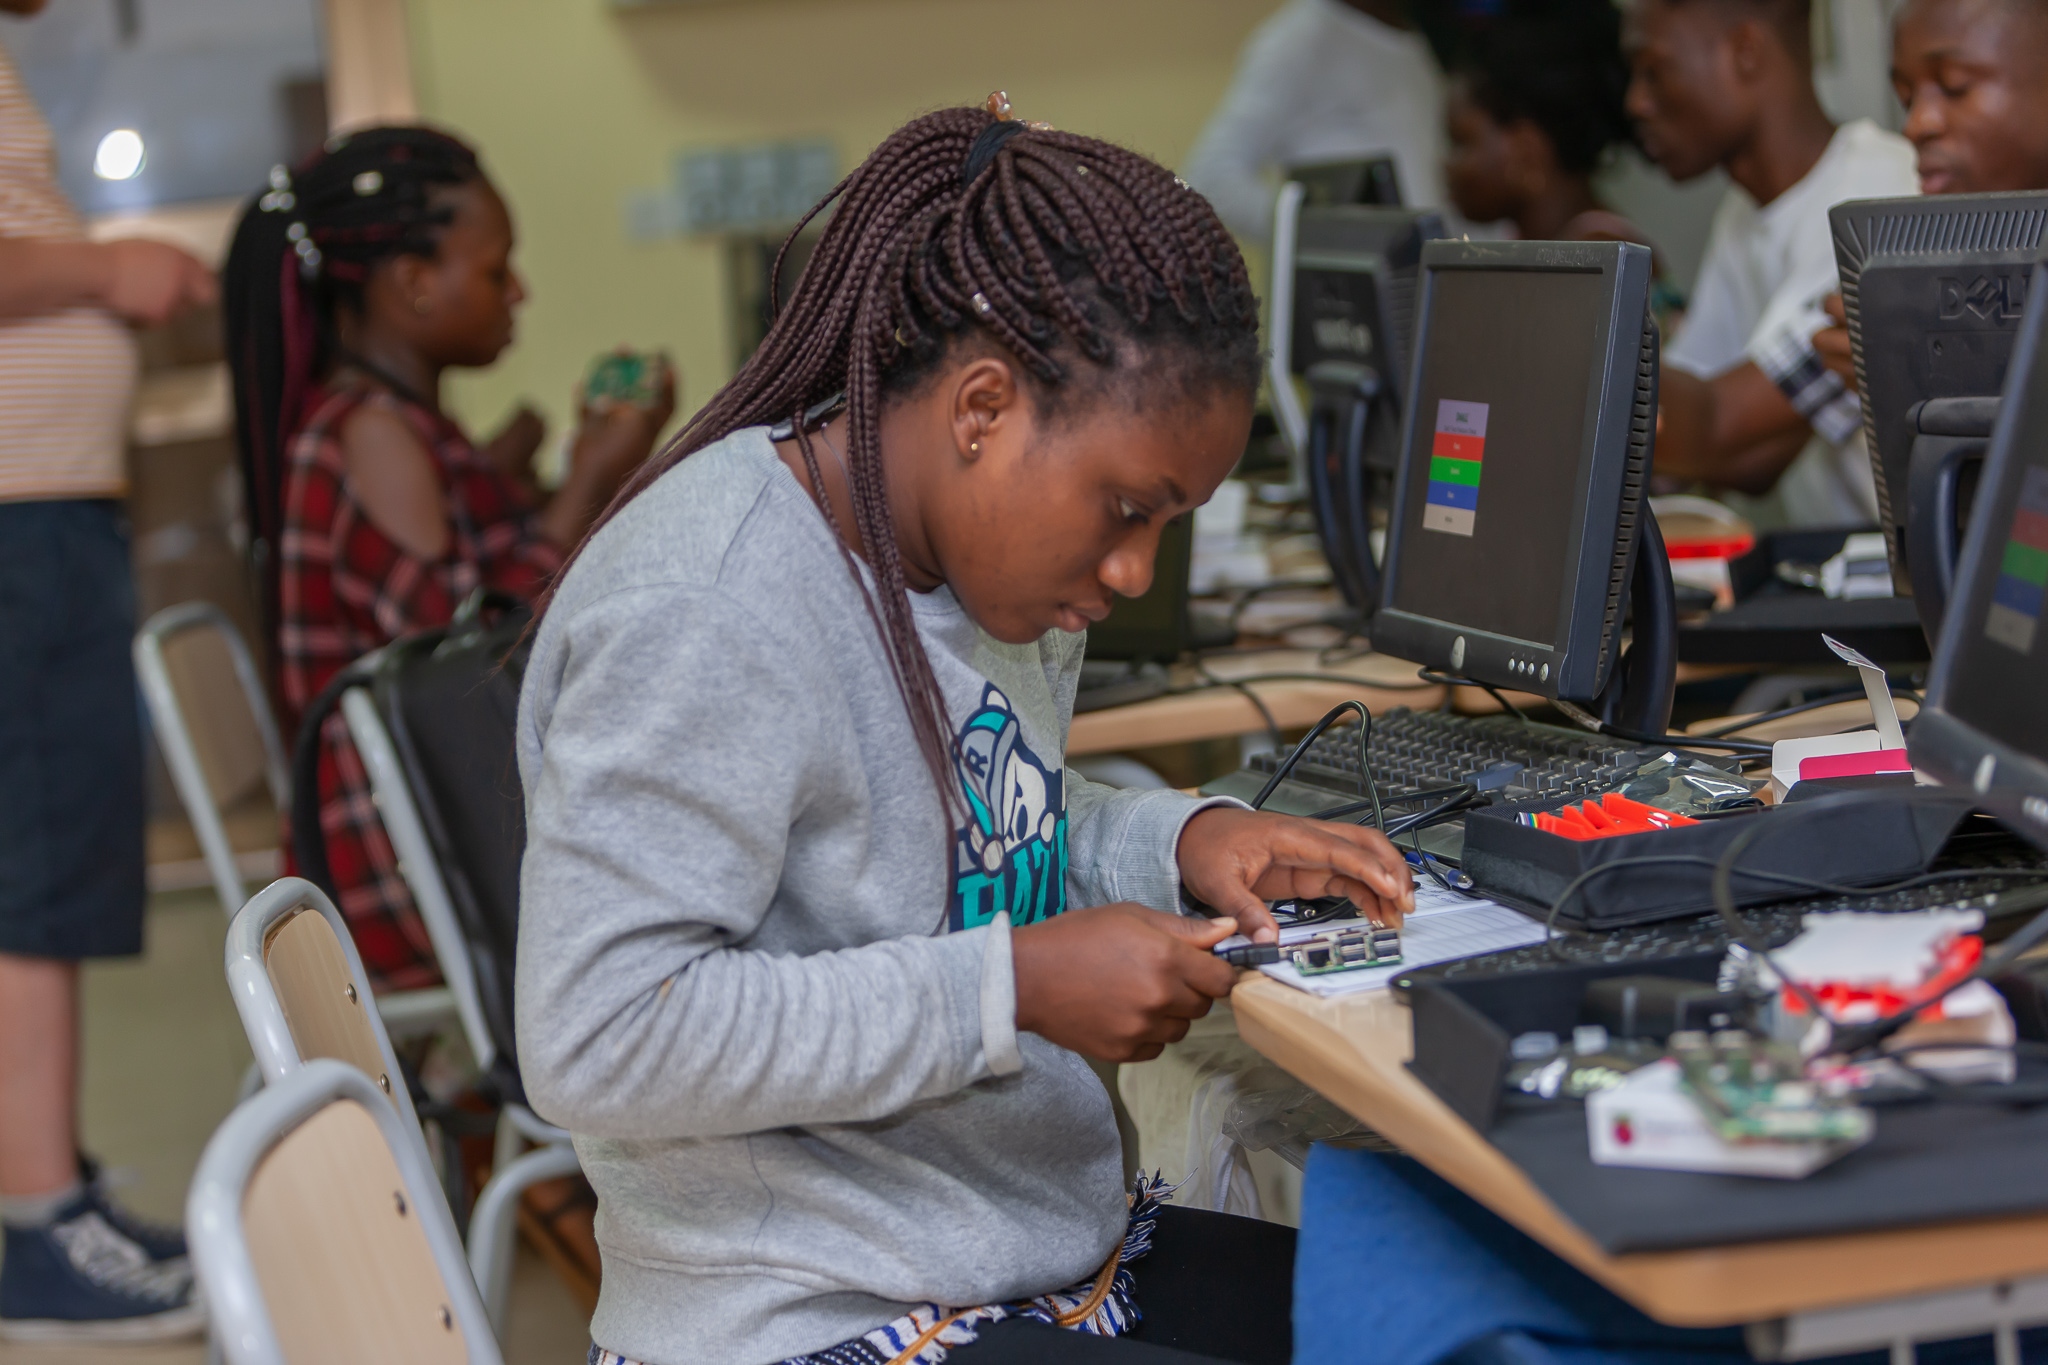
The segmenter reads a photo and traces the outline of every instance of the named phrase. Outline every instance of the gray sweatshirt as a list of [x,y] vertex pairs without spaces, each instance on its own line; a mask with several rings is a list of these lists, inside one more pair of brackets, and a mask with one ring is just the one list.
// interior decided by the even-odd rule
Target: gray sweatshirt
[[958,732],[964,821],[950,830],[867,610],[821,515],[758,428],[699,451],[657,482],[596,537],[566,579],[536,638],[520,711],[518,756],[529,811],[515,995],[521,1072],[535,1110],[569,1130],[599,1200],[604,1286],[592,1329],[597,1344],[652,1365],[758,1365],[851,1339],[928,1300],[956,1307],[1043,1293],[1082,1280],[1104,1261],[1125,1226],[1117,1135],[1103,1086],[1079,1056],[1016,1028],[1010,929],[1074,906],[1131,900],[1170,910],[1178,901],[1175,843],[1199,802],[1172,792],[1109,790],[1063,769],[1063,752],[1084,637],[1052,633],[1030,645],[1006,646],[979,630],[945,588],[912,599],[917,623]]

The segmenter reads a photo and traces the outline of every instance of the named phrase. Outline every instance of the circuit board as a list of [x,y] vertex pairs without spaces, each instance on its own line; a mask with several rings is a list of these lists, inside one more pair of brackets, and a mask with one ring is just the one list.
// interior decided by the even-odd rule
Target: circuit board
[[1320,975],[1363,968],[1395,965],[1402,962],[1400,932],[1394,928],[1374,927],[1336,931],[1286,947],[1283,951],[1284,959],[1304,975]]
[[1793,1049],[1738,1029],[1711,1033],[1690,1030],[1672,1033],[1668,1046],[1680,1067],[1684,1085],[1721,1137],[1729,1141],[1863,1141],[1869,1137],[1874,1121],[1871,1112],[1823,1092],[1806,1078],[1803,1064]]

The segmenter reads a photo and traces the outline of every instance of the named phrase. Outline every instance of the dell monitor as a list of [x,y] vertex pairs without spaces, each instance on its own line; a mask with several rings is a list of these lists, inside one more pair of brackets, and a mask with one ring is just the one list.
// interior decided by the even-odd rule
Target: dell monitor
[[1854,201],[1835,206],[1830,215],[1866,436],[1896,593],[1913,596],[1929,643],[1938,638],[1971,490],[1995,419],[2031,272],[2048,226],[2048,193],[2022,192]]
[[1363,617],[1378,599],[1378,567],[1371,547],[1372,507],[1385,504],[1384,491],[1397,464],[1403,392],[1407,382],[1413,330],[1415,283],[1423,242],[1445,235],[1439,214],[1353,206],[1303,207],[1295,224],[1287,255],[1276,259],[1276,280],[1284,275],[1288,284],[1284,331],[1276,296],[1273,343],[1289,389],[1297,378],[1306,380],[1310,398],[1303,437],[1305,489],[1334,578],[1350,608]]
[[[1656,412],[1657,334],[1649,310],[1651,252],[1632,243],[1436,242],[1422,248],[1416,350],[1379,605],[1371,630],[1374,649],[1481,682],[1544,695],[1568,710],[1639,732],[1661,733],[1669,720],[1676,646],[1669,569],[1644,498]],[[1629,666],[1618,668],[1623,622],[1632,596],[1637,620]]]
[[1303,206],[1361,205],[1398,208],[1403,202],[1396,163],[1388,155],[1365,159],[1317,161],[1291,164],[1284,169],[1282,181],[1302,184],[1304,190]]
[[[1914,767],[1944,783],[1975,789],[1986,808],[2031,840],[2048,848],[2048,624],[2042,620],[2048,588],[2048,335],[2048,310],[2032,310],[2018,329],[1997,424],[1989,447],[1927,687],[1925,704],[1911,727],[1907,747]],[[2042,288],[2048,276],[2040,266],[2030,273],[2032,288]]]

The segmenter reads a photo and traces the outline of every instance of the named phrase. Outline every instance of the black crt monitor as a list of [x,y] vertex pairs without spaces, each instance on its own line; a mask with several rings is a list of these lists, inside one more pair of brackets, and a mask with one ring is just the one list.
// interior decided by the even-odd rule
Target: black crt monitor
[[[1908,747],[1913,766],[1944,783],[1974,788],[1985,807],[2016,831],[2048,849],[2048,624],[2042,620],[2048,585],[2048,335],[2048,310],[2032,310],[2017,335],[1998,422],[1989,447],[1923,705],[1909,731]],[[2048,284],[2048,268],[2031,271],[2032,289]]]
[[1403,402],[1411,366],[1417,277],[1424,243],[1445,236],[1444,222],[1438,213],[1350,206],[1303,207],[1296,223],[1290,272],[1292,312],[1286,342],[1289,373],[1306,380],[1310,395],[1305,457],[1308,500],[1336,583],[1354,612],[1369,615],[1379,596],[1378,564],[1371,545],[1374,506],[1385,507],[1399,455]]
[[[1644,495],[1654,436],[1658,343],[1649,308],[1651,252],[1632,243],[1438,242],[1423,248],[1415,367],[1373,641],[1374,649],[1481,682],[1537,693],[1610,723],[1661,733],[1669,718],[1676,645],[1669,572]],[[1617,668],[1631,596],[1638,620],[1628,670]]]
[[1162,530],[1152,583],[1147,593],[1135,598],[1115,598],[1109,616],[1088,628],[1086,655],[1087,660],[1171,663],[1192,646],[1189,606],[1194,517],[1188,514],[1169,520]]
[[1361,205],[1399,208],[1403,202],[1396,163],[1391,156],[1377,156],[1363,159],[1330,160],[1290,164],[1283,170],[1282,181],[1301,183],[1304,188],[1303,206]]
[[1971,494],[1996,415],[2032,271],[2048,226],[2048,192],[2021,192],[1851,201],[1829,210],[1868,446],[1896,593],[1913,596],[1928,641],[1937,640]]

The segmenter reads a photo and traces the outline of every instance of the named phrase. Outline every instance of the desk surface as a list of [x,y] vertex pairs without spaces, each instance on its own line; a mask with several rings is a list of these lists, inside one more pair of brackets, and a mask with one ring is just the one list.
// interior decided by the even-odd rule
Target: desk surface
[[1523,1174],[1404,1067],[1412,1049],[1408,1011],[1384,990],[1322,1000],[1262,976],[1247,976],[1230,998],[1241,1035],[1248,1043],[1552,1250],[1659,1320],[1682,1326],[1721,1326],[1780,1318],[1792,1313],[2048,1273],[2048,1216],[2027,1216],[1861,1234],[1669,1252],[1609,1256],[1562,1216]]

